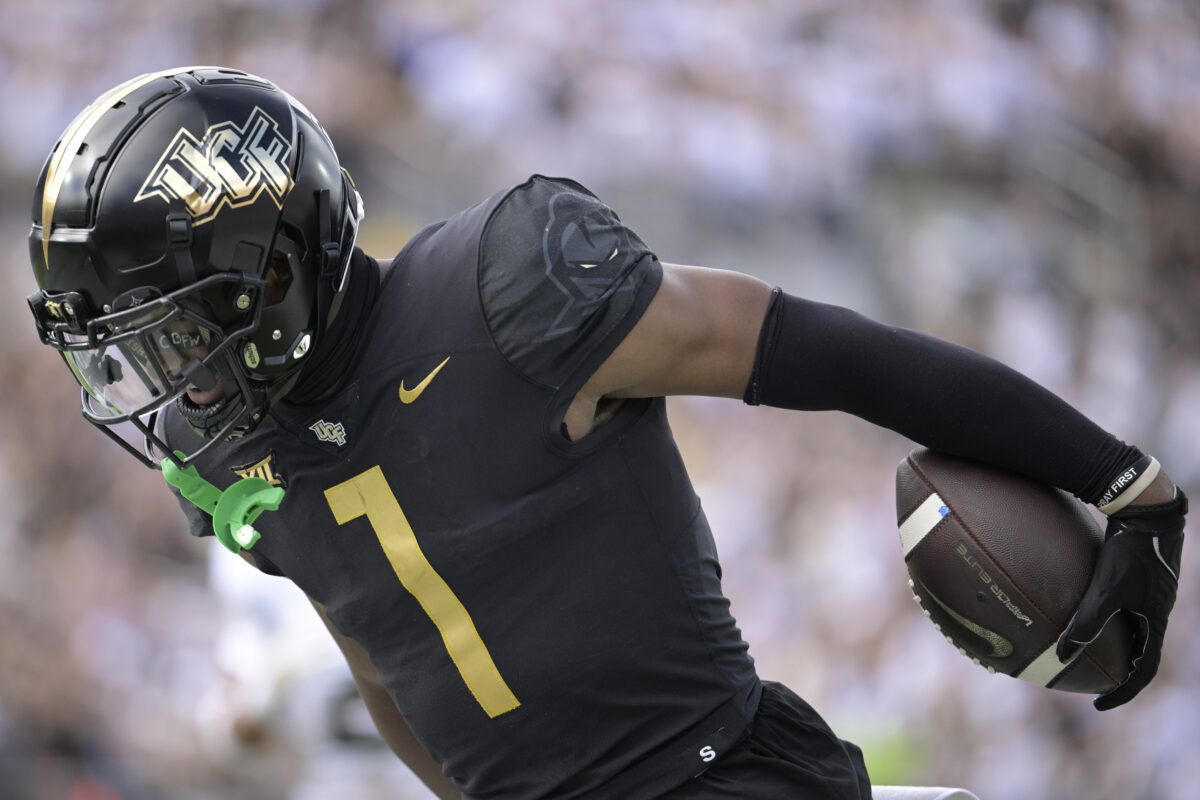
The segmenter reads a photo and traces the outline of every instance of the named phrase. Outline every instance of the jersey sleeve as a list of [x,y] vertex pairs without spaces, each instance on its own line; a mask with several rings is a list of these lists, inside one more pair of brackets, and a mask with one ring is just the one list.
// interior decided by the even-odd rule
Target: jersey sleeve
[[479,278],[481,301],[489,330],[501,354],[529,379],[555,389],[580,387],[617,346],[641,316],[661,283],[661,265],[639,236],[623,224],[615,213],[584,187],[572,181],[535,176],[510,192],[491,214],[480,241]]

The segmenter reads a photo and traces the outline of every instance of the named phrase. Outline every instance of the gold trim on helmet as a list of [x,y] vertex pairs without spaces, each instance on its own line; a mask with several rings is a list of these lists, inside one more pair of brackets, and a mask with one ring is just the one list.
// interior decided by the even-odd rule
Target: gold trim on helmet
[[105,113],[127,96],[143,86],[161,77],[166,77],[206,67],[186,67],[171,69],[135,77],[109,90],[80,113],[64,132],[63,136],[48,165],[42,201],[41,221],[43,255],[48,272],[50,268],[48,253],[53,224],[53,216],[58,197],[69,171],[65,167],[75,155],[86,136]]

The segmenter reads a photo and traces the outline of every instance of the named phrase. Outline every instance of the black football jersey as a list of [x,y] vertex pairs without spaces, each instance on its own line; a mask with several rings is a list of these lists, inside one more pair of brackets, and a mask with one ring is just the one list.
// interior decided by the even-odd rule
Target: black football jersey
[[[713,539],[669,429],[662,398],[626,401],[614,418],[577,443],[565,436],[561,419],[575,394],[639,319],[661,282],[661,266],[642,241],[606,206],[576,183],[537,176],[420,232],[395,258],[368,319],[349,375],[330,399],[302,407],[283,400],[251,435],[213,449],[197,464],[201,475],[220,488],[253,474],[286,487],[282,505],[254,522],[262,537],[250,551],[261,570],[285,576],[325,607],[337,630],[361,643],[414,733],[469,799],[651,797],[701,771],[745,730],[761,692],[750,655],[723,596]],[[175,414],[166,425],[174,447],[195,447],[194,437]],[[194,534],[211,534],[210,517],[183,500]]]

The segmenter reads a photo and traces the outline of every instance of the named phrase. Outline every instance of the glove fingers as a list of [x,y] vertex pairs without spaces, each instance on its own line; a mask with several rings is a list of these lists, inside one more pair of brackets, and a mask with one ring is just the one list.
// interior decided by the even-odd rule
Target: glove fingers
[[1148,680],[1143,680],[1140,675],[1136,678],[1130,678],[1113,690],[1103,695],[1098,696],[1092,703],[1097,710],[1103,711],[1110,710],[1126,703],[1133,699],[1147,684]]
[[1114,590],[1123,585],[1124,572],[1127,568],[1125,552],[1128,540],[1110,540],[1101,551],[1089,585],[1083,596],[1075,613],[1060,637],[1056,649],[1056,654],[1060,661],[1066,661],[1097,638],[1110,618],[1126,604]]
[[1109,598],[1103,597],[1100,592],[1094,590],[1097,584],[1093,584],[1085,594],[1077,610],[1058,639],[1056,647],[1056,654],[1059,660],[1066,662],[1098,637],[1110,618],[1120,610]]
[[1135,641],[1134,652],[1139,654],[1134,657],[1129,675],[1114,689],[1094,699],[1094,706],[1099,710],[1109,710],[1125,703],[1134,698],[1156,675],[1160,662],[1163,639],[1162,634],[1151,630],[1146,618],[1139,614],[1137,618],[1139,625],[1139,635]]

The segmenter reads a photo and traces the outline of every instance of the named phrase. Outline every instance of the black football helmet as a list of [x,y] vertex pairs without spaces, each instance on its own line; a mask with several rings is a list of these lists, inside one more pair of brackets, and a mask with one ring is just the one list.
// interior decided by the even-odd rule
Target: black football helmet
[[[299,372],[320,336],[331,298],[343,285],[363,208],[324,130],[304,106],[269,81],[232,69],[194,66],[139,76],[102,95],[71,123],[51,153],[38,180],[33,203],[30,255],[39,289],[29,297],[41,340],[59,351],[81,385],[83,416],[151,467],[167,456],[183,466],[219,441],[238,438],[260,423],[285,382]],[[190,425],[210,442],[184,460],[169,452],[155,427],[160,410],[174,402]],[[197,403],[188,394],[191,386],[207,399]]]

